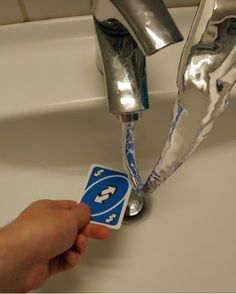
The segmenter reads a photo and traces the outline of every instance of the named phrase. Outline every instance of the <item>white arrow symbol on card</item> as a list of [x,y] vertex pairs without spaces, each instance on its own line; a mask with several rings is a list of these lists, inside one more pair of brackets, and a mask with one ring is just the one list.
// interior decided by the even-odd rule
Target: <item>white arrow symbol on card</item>
[[113,214],[106,219],[106,223],[109,223],[113,221],[117,216],[116,214]]
[[105,190],[102,191],[100,195],[97,195],[94,201],[97,203],[98,203],[102,204],[112,196],[115,192],[117,188],[112,186],[108,186]]
[[96,177],[100,176],[104,171],[105,170],[101,169],[97,171],[94,175]]

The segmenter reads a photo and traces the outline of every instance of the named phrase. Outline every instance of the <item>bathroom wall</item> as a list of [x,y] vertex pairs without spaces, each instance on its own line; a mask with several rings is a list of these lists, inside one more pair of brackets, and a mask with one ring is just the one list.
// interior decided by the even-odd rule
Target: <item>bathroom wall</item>
[[[0,0],[0,23],[1,25],[21,22],[62,17],[70,16],[85,15],[90,13],[90,0]],[[198,4],[200,0],[165,0],[166,4],[170,7],[185,6],[193,6]]]

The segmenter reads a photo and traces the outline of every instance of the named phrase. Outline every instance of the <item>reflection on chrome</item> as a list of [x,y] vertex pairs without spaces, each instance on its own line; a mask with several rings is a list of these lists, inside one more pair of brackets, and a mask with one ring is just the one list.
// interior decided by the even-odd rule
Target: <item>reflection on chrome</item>
[[127,108],[127,109],[131,108],[132,110],[132,108],[135,104],[135,98],[132,96],[130,96],[126,95],[128,96],[123,96],[121,99],[121,104]]
[[178,78],[178,98],[175,106],[168,139],[160,157],[144,187],[144,192],[152,192],[176,170],[192,153],[207,136],[211,130],[217,117],[226,109],[228,102],[230,92],[236,81],[236,0],[202,0],[197,13],[182,55],[179,67]]
[[139,119],[139,113],[149,108],[148,97],[146,71],[146,57],[169,45],[178,42],[182,40],[182,36],[178,30],[163,1],[164,0],[137,0],[133,1],[115,0],[91,0],[98,45],[97,47],[98,65],[99,70],[104,73],[110,112],[115,115],[123,121],[133,121]]
[[148,34],[150,37],[151,38],[154,40],[155,40],[156,46],[155,44],[156,49],[161,48],[165,46],[165,42],[162,37],[161,39],[160,36],[159,36],[154,32],[147,27],[146,30]]

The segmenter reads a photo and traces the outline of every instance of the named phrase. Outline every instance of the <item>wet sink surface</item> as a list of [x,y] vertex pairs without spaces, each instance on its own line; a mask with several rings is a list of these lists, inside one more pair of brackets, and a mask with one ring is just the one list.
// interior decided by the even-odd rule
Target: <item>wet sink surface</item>
[[[125,222],[120,230],[112,232],[111,238],[106,242],[90,241],[87,255],[83,259],[80,267],[52,278],[39,292],[236,292],[236,236],[235,232],[236,220],[235,174],[236,170],[236,137],[234,127],[236,111],[236,98],[233,94],[229,108],[218,121],[211,135],[187,162],[148,199],[148,209],[141,219],[131,222]],[[24,208],[34,200],[45,198],[60,199],[77,199],[82,192],[90,164],[98,163],[122,170],[121,141],[121,127],[118,121],[107,112],[107,108],[102,79],[93,67],[93,62],[88,63],[88,69],[82,62],[82,57],[78,63],[76,52],[82,42],[85,50],[94,57],[94,40],[89,30],[88,37],[84,36],[83,41],[72,36],[68,39],[40,42],[44,52],[59,42],[62,46],[59,56],[70,53],[69,64],[63,63],[71,78],[65,80],[65,74],[43,87],[47,81],[41,72],[32,82],[37,90],[34,96],[32,88],[28,88],[21,75],[21,83],[16,83],[18,96],[3,81],[4,73],[0,73],[4,89],[3,106],[0,112],[0,135],[1,139],[0,158],[0,185],[1,193],[0,224],[3,225],[14,218]],[[145,177],[151,169],[160,152],[166,137],[175,96],[175,78],[181,47],[177,47],[175,56],[168,47],[157,59],[150,60],[148,69],[152,74],[156,62],[162,70],[158,77],[150,76],[149,81],[151,95],[150,100],[151,108],[137,124],[137,155],[141,173]],[[78,77],[78,83],[88,74],[95,72],[86,97],[86,85],[76,86],[75,74],[80,71],[75,66],[70,67],[77,60],[76,65],[86,69],[83,76]],[[183,15],[187,13],[187,20],[181,24],[182,31],[186,33],[195,10],[191,8],[182,11]],[[170,66],[174,67],[168,82],[163,82],[168,71],[160,59],[169,57]],[[32,41],[23,45],[30,51],[29,45],[34,46],[38,41]],[[15,80],[20,72],[11,64]],[[172,12],[179,19],[182,12],[177,9]],[[158,91],[154,82],[157,77],[160,86]],[[31,76],[34,76],[34,67],[26,64],[31,70]],[[24,79],[31,78],[28,71]],[[40,83],[43,89],[39,93]],[[47,26],[54,24],[49,22]],[[56,88],[58,81],[60,85]]]

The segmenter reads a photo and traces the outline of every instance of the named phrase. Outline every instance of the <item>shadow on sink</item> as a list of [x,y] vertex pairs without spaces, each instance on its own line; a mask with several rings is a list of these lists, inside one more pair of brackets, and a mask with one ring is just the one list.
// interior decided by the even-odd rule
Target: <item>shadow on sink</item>
[[[90,107],[86,109],[76,109],[69,111],[64,111],[47,114],[21,117],[3,120],[0,123],[0,135],[1,139],[0,158],[0,163],[11,165],[44,166],[61,166],[65,167],[78,166],[83,166],[95,162],[107,164],[117,162],[122,162],[121,141],[121,125],[114,117],[107,112],[107,106],[105,100],[94,107]],[[160,153],[167,136],[174,99],[170,99],[166,94],[162,97],[151,96],[150,110],[144,114],[137,124],[136,138],[137,146],[137,156],[141,164],[147,160],[149,162],[157,159]],[[198,153],[203,152],[207,148],[212,148],[236,139],[236,133],[234,129],[236,105],[236,99],[231,99],[229,108],[226,111],[218,120],[210,136],[202,145]]]

